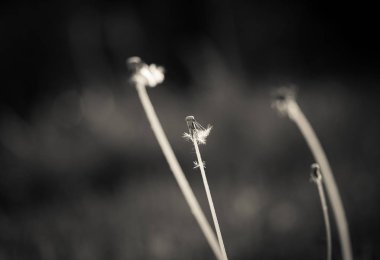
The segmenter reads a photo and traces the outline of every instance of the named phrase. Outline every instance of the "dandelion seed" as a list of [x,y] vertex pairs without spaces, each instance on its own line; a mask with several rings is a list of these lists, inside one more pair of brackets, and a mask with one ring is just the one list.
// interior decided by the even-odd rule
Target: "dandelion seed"
[[208,124],[206,128],[204,128],[198,123],[196,123],[196,127],[197,126],[195,134],[196,134],[196,139],[199,144],[206,144],[206,140],[210,133],[212,129],[212,126]]
[[188,133],[185,132],[185,134],[184,132],[182,137],[187,141],[193,141],[192,135]]

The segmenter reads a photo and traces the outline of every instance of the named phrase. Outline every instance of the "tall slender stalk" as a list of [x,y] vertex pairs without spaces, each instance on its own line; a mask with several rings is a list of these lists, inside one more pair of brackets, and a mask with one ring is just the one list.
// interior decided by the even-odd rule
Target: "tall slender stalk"
[[198,145],[197,131],[204,131],[202,130],[197,130],[196,123],[196,122],[193,116],[189,116],[185,118],[189,127],[189,134],[192,136],[191,139],[193,143],[198,161],[197,166],[200,169],[203,181],[204,186],[206,193],[209,205],[213,220],[218,239],[220,248],[223,254],[225,260],[228,260],[220,228],[215,209],[213,201],[207,179],[205,171],[205,168]]
[[320,172],[320,168],[318,164],[315,163],[311,165],[311,180],[316,184],[320,198],[324,221],[326,233],[326,258],[327,260],[331,260],[332,254],[332,247],[331,230],[329,218],[328,208],[322,183],[323,181],[322,176]]
[[351,260],[353,259],[350,239],[346,216],[340,195],[328,160],[316,135],[309,122],[296,102],[294,93],[287,91],[289,92],[284,91],[278,93],[277,98],[273,105],[282,113],[289,116],[289,117],[297,126],[301,132],[307,143],[316,161],[320,166],[329,199],[333,210],[335,221],[338,231],[342,254],[344,260]]
[[132,81],[136,88],[139,97],[154,134],[168,163],[171,170],[192,212],[212,250],[218,260],[225,260],[218,245],[218,241],[201,208],[184,174],[172,149],[157,116],[157,115],[146,91],[146,86],[150,86],[152,87],[163,81],[163,72],[157,67],[152,67],[142,63],[139,58],[130,58],[127,65],[136,71],[132,77]]

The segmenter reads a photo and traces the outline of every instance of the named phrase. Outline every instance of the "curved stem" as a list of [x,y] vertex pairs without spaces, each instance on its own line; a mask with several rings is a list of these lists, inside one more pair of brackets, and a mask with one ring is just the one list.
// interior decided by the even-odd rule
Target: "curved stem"
[[332,245],[331,232],[331,228],[329,218],[327,202],[325,196],[323,188],[322,181],[320,180],[315,182],[317,186],[320,199],[323,213],[324,220],[326,232],[326,236],[327,252],[326,251],[327,256],[327,260],[331,260],[332,254]]
[[300,130],[306,141],[316,161],[320,166],[327,192],[333,211],[341,245],[342,255],[344,260],[351,260],[353,259],[350,239],[346,216],[338,189],[329,163],[320,143],[315,133],[307,119],[295,101],[291,100],[288,104],[288,112],[289,116],[296,124]]

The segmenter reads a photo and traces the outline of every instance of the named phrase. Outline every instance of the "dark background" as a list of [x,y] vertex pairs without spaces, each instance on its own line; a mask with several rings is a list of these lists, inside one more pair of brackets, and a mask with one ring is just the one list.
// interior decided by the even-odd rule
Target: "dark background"
[[[48,2],[4,2],[0,9],[0,69],[1,73],[0,112],[0,259],[214,259],[212,254],[179,190],[153,135],[133,87],[127,84],[126,58],[137,55],[149,63],[153,62],[165,66],[166,76],[164,84],[148,91],[176,154],[210,221],[210,216],[200,174],[191,168],[195,155],[190,143],[180,137],[186,129],[185,116],[193,114],[200,123],[215,126],[206,145],[201,148],[228,255],[232,259],[323,259],[325,255],[325,235],[322,214],[316,188],[309,180],[309,168],[313,159],[296,126],[270,108],[272,90],[290,84],[298,87],[298,101],[317,132],[331,162],[347,213],[355,259],[376,259],[379,236],[379,151],[378,95],[379,71],[378,8],[367,3],[308,1],[94,1],[80,4],[76,1]],[[333,224],[333,259],[341,258],[336,230]]]

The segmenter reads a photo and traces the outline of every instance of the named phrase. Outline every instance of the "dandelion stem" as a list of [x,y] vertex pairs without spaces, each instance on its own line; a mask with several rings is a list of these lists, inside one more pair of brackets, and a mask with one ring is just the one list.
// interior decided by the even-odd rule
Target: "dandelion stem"
[[333,211],[338,230],[341,245],[342,255],[344,260],[351,260],[353,259],[350,239],[346,216],[338,189],[329,163],[320,143],[316,135],[309,122],[301,110],[296,101],[291,99],[287,101],[287,108],[290,119],[294,121],[300,130],[306,141],[315,159],[320,166],[327,192]]
[[318,189],[319,196],[320,198],[324,221],[326,233],[326,241],[327,249],[326,253],[327,257],[326,258],[327,260],[331,260],[332,254],[332,245],[331,232],[331,228],[329,218],[328,208],[326,199],[322,183],[322,176],[320,172],[319,165],[317,164],[313,164],[312,167],[312,179],[315,183]]
[[218,260],[223,260],[224,258],[218,245],[218,243],[214,233],[205,216],[189,184],[181,168],[169,143],[162,127],[147,93],[145,85],[136,83],[136,88],[141,102],[151,126],[153,131],[172,172],[192,212],[212,250]]
[[197,142],[196,138],[193,137],[193,142],[196,153],[197,158],[203,181],[208,201],[209,205],[211,211],[214,224],[218,239],[220,248],[223,254],[225,260],[228,260],[220,228],[215,209],[213,201],[208,183],[206,175],[204,168],[205,168],[201,156]]

